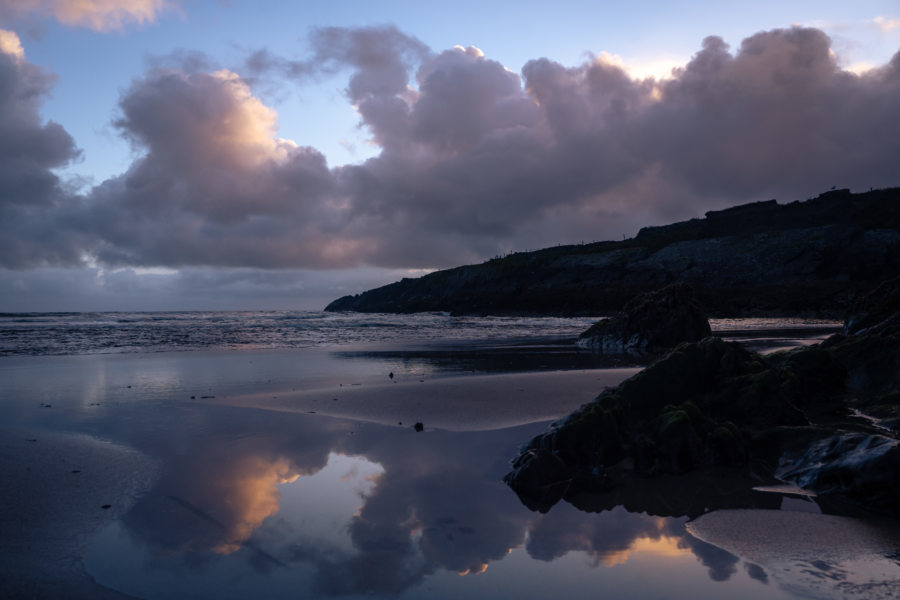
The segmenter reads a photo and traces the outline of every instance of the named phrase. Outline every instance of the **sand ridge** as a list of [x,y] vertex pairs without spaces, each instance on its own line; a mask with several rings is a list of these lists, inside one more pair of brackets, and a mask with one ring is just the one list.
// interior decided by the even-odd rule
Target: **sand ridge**
[[459,376],[430,379],[407,379],[395,383],[388,379],[382,384],[347,384],[321,389],[252,394],[201,399],[196,401],[279,411],[311,413],[390,425],[410,425],[420,421],[425,427],[457,431],[478,431],[505,428],[557,418],[592,400],[605,388],[617,385],[640,370],[636,367],[599,370],[583,370]]

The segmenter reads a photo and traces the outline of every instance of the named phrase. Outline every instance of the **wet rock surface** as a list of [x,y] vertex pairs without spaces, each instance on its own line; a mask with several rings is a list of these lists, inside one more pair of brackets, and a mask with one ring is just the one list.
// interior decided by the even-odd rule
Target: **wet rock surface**
[[611,318],[602,320],[580,335],[577,342],[579,346],[606,354],[627,354],[645,356],[673,348],[683,342],[696,342],[712,334],[707,316],[697,301],[690,285],[676,283],[655,291],[640,295],[628,303],[622,312]]
[[900,305],[900,276],[884,282],[871,292],[860,297],[850,308],[846,317],[843,333],[848,336],[862,333],[871,328],[876,327],[883,332],[888,329],[896,330],[900,328],[900,313],[898,309]]
[[[893,325],[899,317],[892,315],[854,335],[835,335],[822,344],[763,356],[714,337],[681,345],[633,377],[605,392],[524,445],[505,480],[529,508],[545,512],[562,498],[570,502],[586,494],[609,493],[638,479],[676,476],[702,469],[728,468],[766,479],[777,478],[817,493],[823,504],[838,512],[858,509],[900,517],[900,447],[896,426],[900,416],[900,329]],[[889,296],[895,288],[883,285],[882,293]],[[870,296],[867,306],[879,300]]]

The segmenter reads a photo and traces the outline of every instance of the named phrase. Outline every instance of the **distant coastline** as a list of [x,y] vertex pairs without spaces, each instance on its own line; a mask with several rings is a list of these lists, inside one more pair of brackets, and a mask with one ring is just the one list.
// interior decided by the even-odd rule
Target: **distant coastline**
[[586,316],[619,310],[631,297],[677,281],[692,284],[708,313],[713,317],[788,316],[842,318],[853,300],[900,272],[900,187],[855,194],[845,189],[826,192],[813,199],[780,204],[773,199],[706,213],[705,217],[641,230],[633,239],[554,247],[500,257],[479,264],[448,269],[337,299],[324,308],[330,312],[348,311],[394,313],[445,311],[455,315],[511,315]]

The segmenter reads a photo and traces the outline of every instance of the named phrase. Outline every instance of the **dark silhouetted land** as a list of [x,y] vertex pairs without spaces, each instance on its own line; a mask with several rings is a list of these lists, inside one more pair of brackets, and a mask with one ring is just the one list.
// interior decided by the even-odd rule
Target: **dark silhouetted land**
[[706,213],[705,217],[641,230],[634,238],[521,252],[479,264],[443,270],[336,300],[326,307],[327,311],[392,312],[448,311],[455,314],[593,315],[619,310],[633,297],[678,281],[692,285],[700,302],[712,317],[799,315],[841,317],[853,300],[900,272],[900,187],[854,194],[847,190],[830,191],[810,200],[779,204],[774,199]]

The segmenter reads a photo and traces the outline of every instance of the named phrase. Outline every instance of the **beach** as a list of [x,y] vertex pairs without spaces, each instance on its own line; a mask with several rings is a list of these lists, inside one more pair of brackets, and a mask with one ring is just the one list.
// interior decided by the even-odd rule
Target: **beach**
[[[571,345],[543,338],[529,342],[332,345],[302,348],[105,353],[0,357],[0,382],[5,414],[0,447],[3,474],[0,586],[4,597],[133,598],[240,598],[255,594],[271,597],[311,597],[487,598],[505,594],[534,599],[561,592],[584,597],[600,586],[614,595],[637,597],[734,598],[791,598],[806,591],[774,557],[764,564],[745,548],[758,546],[717,529],[698,537],[685,528],[689,514],[678,505],[800,511],[816,519],[818,510],[811,500],[752,490],[750,484],[721,472],[623,490],[615,499],[598,496],[575,505],[561,503],[545,515],[528,510],[502,480],[521,445],[556,420],[640,370],[640,365],[593,363]],[[764,349],[821,337],[822,333],[748,332],[735,327],[736,335]],[[875,575],[882,598],[896,591],[890,560]],[[841,588],[815,583],[818,596],[835,598]],[[751,511],[744,522],[769,523]],[[743,527],[758,537],[760,528]]]

